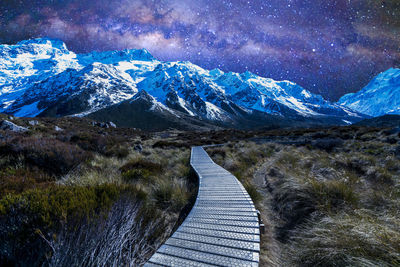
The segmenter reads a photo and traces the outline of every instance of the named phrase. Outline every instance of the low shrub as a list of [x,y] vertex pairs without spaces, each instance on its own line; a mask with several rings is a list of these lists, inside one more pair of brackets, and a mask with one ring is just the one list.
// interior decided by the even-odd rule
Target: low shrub
[[130,161],[121,167],[120,169],[123,173],[131,170],[140,169],[145,169],[153,173],[160,173],[163,169],[162,165],[153,161],[148,160],[141,158],[137,158],[139,159],[134,159]]
[[7,167],[0,170],[0,198],[7,194],[17,194],[29,189],[40,188],[46,188],[54,183],[54,178],[46,173],[38,169],[19,168]]
[[185,142],[181,142],[167,141],[162,140],[155,142],[152,147],[155,148],[190,148],[191,146],[191,145]]
[[330,152],[335,148],[342,146],[344,142],[342,139],[338,138],[320,138],[322,139],[317,139],[312,141],[311,143],[312,147],[313,147]]
[[127,182],[135,182],[139,180],[149,180],[152,174],[152,172],[147,169],[131,169],[127,171],[122,173],[122,178]]
[[[61,175],[66,173],[81,163],[91,158],[91,154],[86,152],[77,146],[51,138],[19,137],[9,139],[0,144],[0,156],[12,157],[14,164],[22,164],[33,167],[37,167],[52,175]],[[22,160],[22,162],[18,162],[18,160]]]
[[123,195],[130,196],[135,199],[143,195],[134,188],[109,184],[105,184],[98,186],[87,187],[71,186],[53,186],[43,189],[34,189],[28,190],[20,194],[7,194],[0,199],[0,233],[3,238],[0,247],[0,262],[8,262],[13,263],[25,261],[33,265],[39,265],[44,262],[46,254],[44,251],[48,251],[49,247],[40,233],[46,233],[50,235],[65,227],[70,231],[74,231],[83,221],[94,221],[106,215],[113,203]]
[[124,158],[129,154],[129,150],[122,144],[126,142],[125,138],[106,135],[89,133],[87,132],[83,132],[81,133],[72,135],[69,140],[71,142],[77,145],[84,150],[89,151],[96,152],[106,156],[115,156],[120,158]]
[[127,147],[119,146],[121,145],[117,145],[115,146],[114,146],[104,152],[104,155],[110,157],[116,157],[120,159],[126,158],[129,154],[129,150]]

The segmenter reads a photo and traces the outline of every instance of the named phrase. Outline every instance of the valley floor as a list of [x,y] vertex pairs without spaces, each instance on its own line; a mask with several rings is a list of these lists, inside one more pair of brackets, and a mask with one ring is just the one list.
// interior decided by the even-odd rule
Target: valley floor
[[229,130],[201,132],[171,132],[148,133],[133,129],[114,128],[110,125],[97,124],[90,120],[77,118],[41,119],[16,118],[11,121],[30,130],[25,132],[0,131],[0,261],[3,265],[72,266],[142,265],[169,236],[189,212],[196,195],[197,180],[189,168],[190,147],[199,145],[224,144],[217,147],[208,147],[207,151],[216,163],[233,173],[243,184],[262,214],[267,229],[262,239],[261,266],[399,266],[400,261],[400,138],[398,130],[359,126],[296,130],[248,131]]

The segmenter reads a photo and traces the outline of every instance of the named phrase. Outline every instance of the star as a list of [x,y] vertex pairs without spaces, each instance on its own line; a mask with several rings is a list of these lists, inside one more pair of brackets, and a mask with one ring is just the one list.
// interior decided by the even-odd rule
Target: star
[[335,100],[345,93],[359,91],[375,74],[400,65],[400,4],[397,0],[374,1],[329,1],[321,0],[309,1],[273,0],[269,1],[259,0],[246,1],[236,0],[213,1],[209,0],[165,0],[161,1],[147,0],[54,0],[50,1],[34,0],[0,1],[0,43],[14,43],[24,39],[47,36],[62,39],[73,52],[84,53],[92,51],[146,48],[158,59],[167,61],[188,60],[207,69],[220,68],[224,71],[243,72],[247,70],[265,77],[290,80],[314,92],[323,92],[326,99]]

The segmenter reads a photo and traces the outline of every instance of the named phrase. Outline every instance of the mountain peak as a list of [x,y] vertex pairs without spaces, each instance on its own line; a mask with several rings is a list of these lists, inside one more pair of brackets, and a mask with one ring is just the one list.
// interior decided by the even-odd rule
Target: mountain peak
[[375,117],[387,114],[400,114],[400,69],[395,68],[391,68],[377,75],[368,85],[358,92],[345,95],[339,100],[339,103],[359,112]]
[[212,70],[209,72],[210,75],[216,77],[220,76],[224,74],[224,72],[218,68],[216,68]]
[[30,45],[34,44],[41,45],[45,45],[64,50],[67,50],[66,44],[62,41],[58,39],[49,38],[45,37],[46,38],[38,38],[26,40],[21,41],[16,44],[19,45]]
[[156,59],[151,55],[149,51],[145,49],[127,49],[120,51],[116,50],[112,51],[97,52],[97,51],[86,54],[80,55],[81,61],[89,63],[96,62],[100,62],[106,64],[112,64],[117,63],[123,61],[152,61]]
[[141,99],[149,101],[151,101],[154,99],[144,90],[140,90],[133,98],[133,100]]
[[255,78],[260,77],[255,74],[249,71],[247,71],[241,74],[241,75],[245,80],[246,78],[246,80],[251,78]]

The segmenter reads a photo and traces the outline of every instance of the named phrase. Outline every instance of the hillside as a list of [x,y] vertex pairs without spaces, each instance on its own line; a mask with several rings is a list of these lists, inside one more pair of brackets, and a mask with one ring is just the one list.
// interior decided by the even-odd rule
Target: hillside
[[377,117],[385,115],[385,114],[400,115],[400,69],[396,68],[393,68],[381,73],[372,79],[369,84],[358,92],[345,95],[340,99],[338,103],[357,111],[370,116]]
[[356,124],[356,125],[374,127],[385,127],[389,128],[400,127],[400,115],[385,115],[379,117],[368,119],[363,120],[357,123]]

